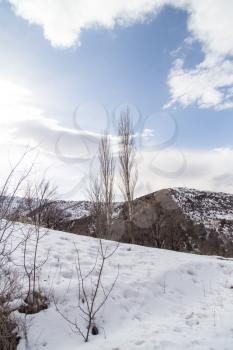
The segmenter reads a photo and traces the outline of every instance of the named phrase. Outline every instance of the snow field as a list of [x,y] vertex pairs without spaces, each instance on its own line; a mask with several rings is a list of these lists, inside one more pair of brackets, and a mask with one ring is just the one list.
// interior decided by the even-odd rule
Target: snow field
[[[233,261],[215,257],[201,256],[170,251],[125,244],[120,244],[116,252],[105,266],[103,281],[106,290],[110,287],[116,275],[119,264],[119,275],[116,285],[107,302],[96,318],[96,324],[99,328],[100,334],[96,336],[91,335],[89,343],[84,343],[82,338],[71,330],[68,324],[58,313],[52,300],[48,309],[28,318],[30,324],[29,331],[29,350],[74,350],[78,349],[93,350],[161,350],[206,349],[233,350],[233,326],[232,322],[233,308],[233,274]],[[88,237],[49,230],[41,242],[39,250],[39,260],[44,258],[49,248],[49,255],[47,263],[42,267],[40,286],[48,293],[52,292],[60,310],[72,320],[78,319],[81,327],[85,330],[85,323],[77,309],[78,278],[76,273],[75,264],[77,257],[74,242],[80,253],[80,259],[83,271],[88,271],[94,263],[98,246],[98,240]],[[18,266],[22,260],[22,253],[19,249],[14,255],[13,260]],[[18,350],[25,350],[25,344],[23,339],[18,346]],[[117,243],[104,241],[104,244],[114,248]]]

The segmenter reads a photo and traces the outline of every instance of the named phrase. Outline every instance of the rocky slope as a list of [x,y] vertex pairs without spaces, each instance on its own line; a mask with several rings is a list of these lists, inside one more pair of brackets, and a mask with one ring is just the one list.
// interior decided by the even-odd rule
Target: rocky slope
[[189,189],[179,188],[177,189],[171,189],[170,192],[173,198],[177,204],[185,214],[188,217],[197,224],[203,223],[207,231],[215,230],[219,234],[223,240],[228,240],[233,238],[233,195],[219,192],[220,193],[212,192],[200,191]]
[[138,243],[177,250],[190,251],[207,254],[214,254],[228,256],[233,256],[233,195],[222,193],[217,193],[184,188],[176,188],[158,191],[135,200],[135,220],[134,218],[136,237]]

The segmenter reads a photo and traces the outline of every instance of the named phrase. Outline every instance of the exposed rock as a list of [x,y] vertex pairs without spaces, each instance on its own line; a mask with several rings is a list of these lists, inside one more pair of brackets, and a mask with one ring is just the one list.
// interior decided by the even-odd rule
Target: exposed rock
[[[211,254],[227,256],[233,256],[233,195],[181,188],[175,189],[167,189],[158,191],[139,198],[134,201],[134,225],[135,243],[144,245],[153,246],[176,250],[207,254]],[[113,230],[115,234],[114,239],[118,234],[118,239],[124,242],[129,242],[130,240],[127,234],[126,225],[126,214],[125,214],[124,206],[113,226]]]

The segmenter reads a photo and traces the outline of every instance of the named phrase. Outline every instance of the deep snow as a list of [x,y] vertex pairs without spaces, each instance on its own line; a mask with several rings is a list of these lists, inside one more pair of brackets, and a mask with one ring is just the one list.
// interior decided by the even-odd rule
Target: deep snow
[[[120,244],[118,249],[105,268],[103,282],[106,287],[110,286],[116,274],[118,263],[120,270],[117,283],[107,303],[96,318],[96,323],[100,331],[99,335],[90,337],[90,343],[84,343],[82,338],[78,335],[74,334],[66,322],[58,313],[52,301],[49,309],[33,316],[28,316],[30,320],[29,337],[29,350],[74,350],[78,349],[95,350],[153,350],[174,349],[178,350],[189,349],[204,349],[233,350],[233,291],[231,287],[233,283],[233,261],[220,258],[194,255],[125,244]],[[99,240],[88,237],[50,230],[41,242],[39,254],[40,258],[46,255],[50,248],[49,258],[42,270],[41,281],[41,286],[48,291],[52,289],[60,309],[71,319],[79,318],[77,311],[77,276],[75,270],[75,263],[76,255],[74,245],[74,241],[80,250],[81,264],[85,270],[94,263]],[[18,249],[14,256],[14,262],[18,265],[22,262],[22,253]],[[25,350],[25,344],[22,339],[17,350]],[[103,243],[114,247],[116,242],[105,242]]]

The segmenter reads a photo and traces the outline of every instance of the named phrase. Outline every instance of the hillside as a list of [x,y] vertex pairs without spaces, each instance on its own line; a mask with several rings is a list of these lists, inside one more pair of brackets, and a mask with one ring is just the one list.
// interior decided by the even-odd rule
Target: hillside
[[[229,194],[210,192],[184,188],[174,188],[161,190],[135,199],[134,204],[134,227],[135,243],[137,244],[181,251],[228,256],[233,256],[233,195]],[[54,201],[56,211],[51,214],[55,219],[51,222],[45,220],[44,226],[78,234],[91,235],[90,226],[92,219],[90,215],[91,202],[85,201]],[[115,203],[112,235],[109,239],[118,240],[129,244],[130,240],[127,233],[127,214],[125,208],[124,203]],[[12,206],[12,212],[16,213],[16,218],[25,221],[25,217],[30,219],[30,213],[27,208],[25,199],[16,198]]]
[[[121,244],[104,271],[103,282],[106,288],[110,287],[119,265],[119,277],[110,297],[105,306],[96,317],[96,323],[100,333],[95,336],[91,335],[90,342],[86,345],[81,337],[72,332],[66,321],[60,316],[52,301],[48,309],[28,318],[30,325],[28,332],[30,350],[74,350],[79,349],[100,350],[152,350],[156,349],[181,350],[192,349],[205,350],[209,349],[216,350],[224,349],[231,350],[233,345],[232,328],[232,315],[233,311],[232,294],[232,260],[225,260],[214,257],[201,256],[158,249],[142,247],[134,245]],[[61,310],[72,319],[77,318],[82,326],[83,321],[77,311],[77,277],[75,269],[76,254],[74,248],[74,242],[79,249],[82,268],[87,269],[95,263],[95,255],[98,248],[98,240],[89,237],[70,234],[50,230],[41,242],[39,253],[39,259],[43,258],[50,251],[47,263],[42,267],[41,276],[41,289],[47,292],[52,292]],[[22,252],[16,251],[13,257],[13,266],[20,266],[22,259]],[[25,350],[25,344],[22,339],[17,350]],[[115,247],[115,242],[104,241],[105,245]],[[25,230],[26,226],[21,225],[21,229]]]
[[215,192],[199,191],[191,189],[179,188],[177,189],[170,189],[171,194],[175,201],[184,213],[187,216],[194,222],[197,224],[203,224],[208,231],[215,230],[221,237],[226,240],[233,240],[233,195],[219,192]]
[[[139,244],[158,247],[163,247],[169,249],[182,251],[229,256],[233,256],[233,195],[229,194],[212,192],[183,188],[175,188],[161,190],[136,199],[134,202],[134,224],[135,242]],[[122,229],[120,237],[123,241],[127,241],[125,226],[124,210],[121,211],[118,220],[115,224],[115,231]]]

